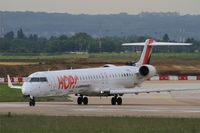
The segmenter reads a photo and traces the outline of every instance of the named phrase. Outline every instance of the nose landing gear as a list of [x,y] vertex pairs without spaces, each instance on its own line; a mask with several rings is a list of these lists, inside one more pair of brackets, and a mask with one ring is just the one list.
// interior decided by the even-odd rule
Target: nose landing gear
[[30,96],[29,102],[29,106],[35,106],[35,98],[32,96]]

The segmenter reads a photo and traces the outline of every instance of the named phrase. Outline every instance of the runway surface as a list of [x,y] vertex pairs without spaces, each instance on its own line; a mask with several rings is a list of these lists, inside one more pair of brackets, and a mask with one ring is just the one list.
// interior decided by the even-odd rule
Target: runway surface
[[[110,105],[110,101],[111,97],[103,98],[89,98],[89,105],[76,105],[76,97],[72,96],[73,102],[37,102],[35,107],[29,107],[27,103],[0,103],[0,114],[7,114],[9,111],[13,114],[32,114],[41,115],[64,116],[151,116],[174,117],[200,117],[200,91],[184,91],[186,92],[157,93],[134,95],[123,95],[123,105],[119,106],[114,106]],[[200,87],[200,81],[149,81],[144,84],[145,87],[167,87],[171,86],[172,87],[186,87],[193,88]]]

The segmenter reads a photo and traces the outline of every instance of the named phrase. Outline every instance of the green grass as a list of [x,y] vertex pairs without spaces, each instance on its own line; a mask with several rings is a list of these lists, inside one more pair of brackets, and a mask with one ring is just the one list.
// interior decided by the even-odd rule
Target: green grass
[[19,102],[24,101],[24,98],[22,97],[21,90],[16,89],[12,89],[8,88],[9,87],[5,84],[1,84],[0,87],[0,102]]
[[83,116],[77,117],[71,116],[67,117],[49,116],[30,116],[0,115],[0,132],[3,133],[47,133],[45,132],[52,133],[95,133],[141,133],[200,133],[200,119],[196,119],[188,118],[190,119],[180,118],[149,118],[141,117],[143,118],[135,117],[81,117]]
[[[12,89],[7,86],[7,84],[1,84],[0,87],[0,102],[24,102],[29,100],[27,98],[27,100],[23,98],[21,91],[22,90],[16,89]],[[65,102],[69,101],[68,98],[68,96],[61,96],[57,97],[46,97],[36,98],[37,103],[38,101],[43,102],[52,101],[50,102],[57,101],[65,101]]]
[[[0,61],[11,61],[9,62],[16,61],[34,61],[39,62],[37,61],[55,60],[68,60],[72,61],[81,60],[85,61],[86,60],[91,61],[95,60],[102,61],[109,60],[113,61],[122,60],[127,60],[132,61],[130,60],[135,60],[139,59],[140,55],[140,53],[97,53],[89,54],[85,53],[81,54],[70,54],[71,53],[67,54],[49,55],[43,54],[35,56],[29,56],[31,55],[23,56],[0,56]],[[200,54],[198,53],[153,53],[152,56],[155,59],[164,59],[162,58],[168,59],[172,58],[183,59],[193,59],[195,60],[200,58]]]
[[14,60],[35,60],[42,59],[40,60],[53,59],[67,59],[74,58],[72,59],[81,58],[88,58],[88,54],[66,54],[50,55],[43,54],[39,55],[23,55],[7,56],[0,56],[0,60],[11,60],[9,59]]

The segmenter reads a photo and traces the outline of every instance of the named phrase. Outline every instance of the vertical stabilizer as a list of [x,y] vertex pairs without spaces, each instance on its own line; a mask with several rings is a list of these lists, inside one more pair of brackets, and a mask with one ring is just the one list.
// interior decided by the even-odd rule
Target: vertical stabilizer
[[154,42],[156,42],[152,39],[147,39],[145,42],[145,46],[144,47],[140,58],[136,65],[139,66],[141,66],[145,64],[149,64],[152,50],[152,47],[154,46],[150,45]]

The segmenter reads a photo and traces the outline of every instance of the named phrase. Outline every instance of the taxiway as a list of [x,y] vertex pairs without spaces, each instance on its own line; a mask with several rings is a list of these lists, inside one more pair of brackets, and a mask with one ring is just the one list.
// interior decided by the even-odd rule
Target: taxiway
[[[89,105],[76,105],[76,97],[72,96],[73,102],[37,102],[35,107],[29,107],[28,103],[0,103],[0,114],[7,114],[9,111],[13,114],[23,114],[40,115],[63,116],[151,116],[174,117],[200,117],[200,90],[198,91],[193,91],[175,92],[167,93],[169,92],[159,93],[144,94],[134,95],[123,95],[123,105],[119,106],[114,106],[110,105],[110,101],[111,97],[93,98],[94,97],[89,98]],[[200,87],[200,81],[148,81],[143,85],[146,87],[177,87],[186,87],[193,88]]]

